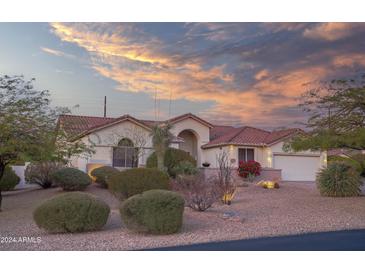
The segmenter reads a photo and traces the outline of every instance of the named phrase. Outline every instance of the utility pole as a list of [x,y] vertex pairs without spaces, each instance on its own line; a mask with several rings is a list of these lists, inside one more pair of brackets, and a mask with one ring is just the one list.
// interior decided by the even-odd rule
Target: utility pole
[[106,96],[104,96],[104,117],[106,117]]
[[172,91],[170,88],[170,92],[169,105],[169,115],[168,117],[170,120],[171,116],[171,103],[172,95]]
[[154,107],[155,121],[157,121],[157,90],[155,87],[155,95],[154,102],[155,106]]

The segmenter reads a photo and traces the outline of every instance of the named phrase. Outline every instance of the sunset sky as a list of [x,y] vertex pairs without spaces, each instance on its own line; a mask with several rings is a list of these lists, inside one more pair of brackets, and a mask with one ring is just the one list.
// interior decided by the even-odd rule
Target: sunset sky
[[297,126],[296,122],[305,120],[305,115],[298,107],[299,97],[305,90],[304,84],[354,74],[365,67],[365,23],[74,23],[0,23],[0,74],[22,74],[27,78],[36,77],[36,88],[50,90],[54,105],[71,107],[78,104],[79,108],[72,110],[76,114],[102,116],[104,95],[108,98],[108,116],[116,117],[127,113],[138,118],[154,119],[155,93],[159,100],[159,119],[169,118],[169,101],[171,96],[171,116],[191,112],[216,124],[249,125],[270,129],[280,126]]

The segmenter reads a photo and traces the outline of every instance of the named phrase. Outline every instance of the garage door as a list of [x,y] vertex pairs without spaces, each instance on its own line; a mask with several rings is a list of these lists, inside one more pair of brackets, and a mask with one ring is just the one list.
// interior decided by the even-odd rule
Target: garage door
[[289,181],[315,181],[316,174],[320,166],[320,156],[304,156],[282,155],[274,155],[274,168],[281,169],[282,171],[282,180]]

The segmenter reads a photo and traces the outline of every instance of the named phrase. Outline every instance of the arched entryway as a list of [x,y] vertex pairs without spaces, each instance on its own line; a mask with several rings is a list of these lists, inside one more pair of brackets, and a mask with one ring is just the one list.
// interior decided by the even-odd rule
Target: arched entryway
[[126,138],[122,138],[118,143],[118,146],[113,148],[113,167],[126,168],[138,167],[138,154],[136,150],[139,148],[135,148],[133,143],[130,139]]
[[179,144],[179,149],[183,150],[187,152],[193,157],[197,160],[198,160],[198,140],[196,134],[191,130],[184,130],[178,134],[178,137],[183,139],[185,141]]

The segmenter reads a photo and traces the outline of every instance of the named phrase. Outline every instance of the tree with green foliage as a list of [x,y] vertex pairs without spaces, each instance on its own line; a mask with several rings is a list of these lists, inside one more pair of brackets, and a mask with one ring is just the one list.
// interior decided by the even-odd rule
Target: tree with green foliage
[[[8,191],[13,190],[18,183],[19,183],[20,179],[10,166],[7,166],[4,171],[2,178],[0,180],[0,191]],[[1,207],[0,210],[1,212]]]
[[302,151],[305,150],[321,150],[323,151],[335,148],[342,148],[361,151],[365,149],[365,75],[359,75],[356,79],[334,80],[321,84],[309,89],[303,96],[303,103],[299,106],[302,106],[304,111],[308,112],[310,116],[306,124],[307,128],[311,130],[309,134],[304,134],[296,136],[285,145],[286,150]]
[[156,154],[157,160],[157,168],[163,171],[165,171],[164,163],[164,159],[165,153],[167,149],[168,148],[172,138],[172,134],[170,132],[172,125],[168,123],[165,123],[161,124],[157,124],[153,127],[151,132],[153,148]]
[[[57,126],[57,119],[60,114],[70,112],[65,108],[51,107],[50,94],[48,90],[38,90],[34,88],[33,83],[36,79],[25,80],[23,76],[0,76],[0,179],[2,178],[6,166],[18,160],[28,161],[31,160],[61,160],[65,161],[72,155],[84,153],[90,153],[93,149],[88,147],[80,141],[71,142],[61,127]],[[2,199],[0,190],[0,209]]]

